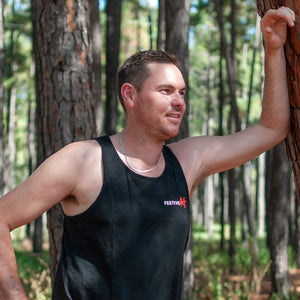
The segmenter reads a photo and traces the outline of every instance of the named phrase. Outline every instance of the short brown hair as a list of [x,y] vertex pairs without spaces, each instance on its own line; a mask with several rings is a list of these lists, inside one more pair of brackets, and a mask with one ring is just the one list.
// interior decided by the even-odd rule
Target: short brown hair
[[117,85],[119,100],[124,108],[123,99],[121,93],[121,88],[124,83],[130,83],[139,91],[141,90],[145,81],[150,75],[148,64],[153,63],[161,63],[172,64],[178,67],[179,70],[181,71],[180,63],[176,56],[167,52],[160,50],[147,50],[143,51],[140,51],[128,58],[121,66],[118,71]]

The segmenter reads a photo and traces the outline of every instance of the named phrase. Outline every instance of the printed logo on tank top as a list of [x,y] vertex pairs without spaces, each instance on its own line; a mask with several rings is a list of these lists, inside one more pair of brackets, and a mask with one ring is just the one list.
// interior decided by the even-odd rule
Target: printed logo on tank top
[[186,205],[187,201],[185,197],[180,197],[179,201],[177,200],[168,200],[164,201],[164,206],[179,206],[185,208],[186,208]]

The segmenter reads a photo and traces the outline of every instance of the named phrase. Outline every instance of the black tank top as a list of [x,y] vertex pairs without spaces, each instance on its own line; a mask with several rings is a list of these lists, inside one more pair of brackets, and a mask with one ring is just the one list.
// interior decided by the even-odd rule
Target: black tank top
[[65,216],[62,252],[62,256],[58,269],[54,286],[52,299],[109,300],[172,300],[181,299],[183,264],[183,256],[189,232],[190,216],[188,190],[185,178],[179,162],[168,147],[164,146],[163,153],[166,164],[161,176],[154,178],[139,175],[133,172],[121,161],[108,136],[96,139],[102,148],[104,171],[103,187],[95,202],[84,212],[75,216]]

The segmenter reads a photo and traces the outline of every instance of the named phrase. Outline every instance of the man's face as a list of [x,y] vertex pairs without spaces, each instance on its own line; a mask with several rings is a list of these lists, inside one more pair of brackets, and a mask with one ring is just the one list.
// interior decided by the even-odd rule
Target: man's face
[[164,139],[172,138],[178,134],[181,121],[186,108],[184,97],[186,89],[185,82],[179,69],[174,64],[158,63],[152,63],[148,65],[150,71],[150,75],[144,83],[141,91],[137,92],[137,98],[135,110],[137,119],[140,127],[141,126],[148,131],[147,132],[152,133]]

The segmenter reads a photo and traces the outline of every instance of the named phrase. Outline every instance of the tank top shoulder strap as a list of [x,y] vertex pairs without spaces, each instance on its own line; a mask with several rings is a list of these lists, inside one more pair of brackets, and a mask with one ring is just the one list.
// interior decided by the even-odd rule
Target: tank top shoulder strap
[[180,163],[175,155],[172,151],[168,146],[164,145],[163,150],[164,155],[168,164],[169,164],[176,174],[176,179],[179,180],[181,185],[184,185],[184,188],[188,189],[187,186],[186,179]]
[[111,163],[114,157],[114,153],[115,153],[113,145],[109,137],[110,136],[104,135],[106,136],[103,136],[96,138],[97,143],[98,142],[102,149],[102,154],[104,167],[105,167],[107,163]]
[[112,146],[110,139],[107,135],[103,135],[105,136],[97,137],[95,140],[99,143],[101,147],[109,148],[113,147]]

